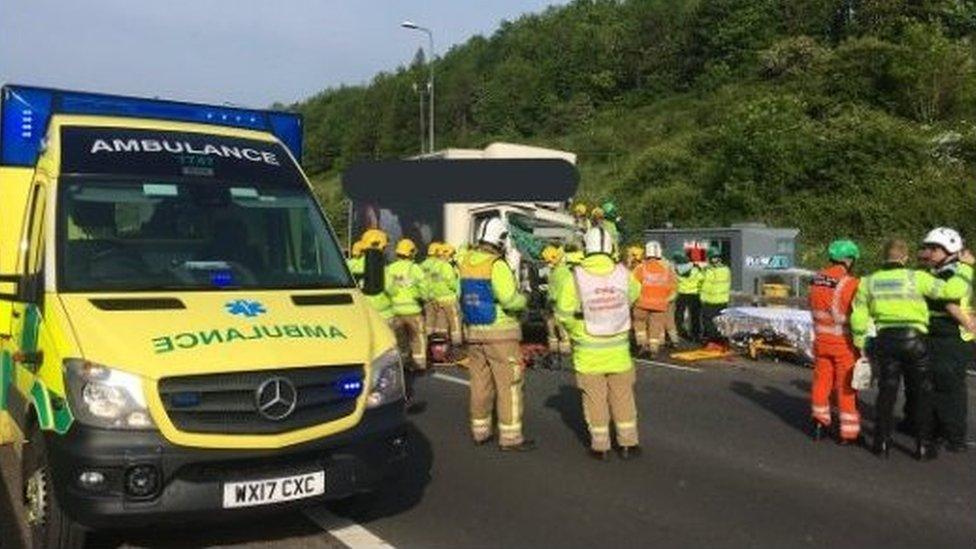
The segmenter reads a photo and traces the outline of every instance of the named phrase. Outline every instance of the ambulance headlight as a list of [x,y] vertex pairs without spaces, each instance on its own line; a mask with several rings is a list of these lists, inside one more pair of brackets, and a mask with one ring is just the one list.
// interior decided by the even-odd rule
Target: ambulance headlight
[[369,392],[367,399],[367,408],[373,408],[400,400],[404,398],[404,376],[403,369],[399,354],[396,349],[392,349],[380,355],[372,364],[371,369]]
[[148,410],[143,390],[143,381],[138,376],[82,360],[69,359],[64,362],[71,411],[76,419],[84,424],[95,427],[114,429],[154,429],[155,425]]

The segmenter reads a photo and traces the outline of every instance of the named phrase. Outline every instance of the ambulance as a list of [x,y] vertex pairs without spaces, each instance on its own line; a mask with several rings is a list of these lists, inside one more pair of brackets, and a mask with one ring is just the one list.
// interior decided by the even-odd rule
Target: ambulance
[[391,332],[355,287],[331,227],[298,164],[302,151],[302,119],[295,114],[7,85],[0,90],[0,449],[14,456],[22,477],[24,528],[33,547],[76,547],[91,530],[222,519],[286,509],[369,491],[400,471],[406,452],[403,371]]

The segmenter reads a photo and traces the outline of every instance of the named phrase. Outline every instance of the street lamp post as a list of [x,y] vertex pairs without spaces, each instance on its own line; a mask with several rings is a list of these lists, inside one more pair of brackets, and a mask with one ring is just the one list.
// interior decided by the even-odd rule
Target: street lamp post
[[429,94],[429,112],[428,123],[429,127],[428,144],[428,150],[432,153],[435,147],[434,116],[434,107],[435,103],[434,98],[435,94],[434,87],[434,67],[433,62],[435,54],[434,49],[433,33],[429,28],[422,27],[411,21],[404,21],[400,26],[407,29],[422,31],[427,34],[429,41],[429,57],[427,61],[429,68],[429,78],[428,82]]

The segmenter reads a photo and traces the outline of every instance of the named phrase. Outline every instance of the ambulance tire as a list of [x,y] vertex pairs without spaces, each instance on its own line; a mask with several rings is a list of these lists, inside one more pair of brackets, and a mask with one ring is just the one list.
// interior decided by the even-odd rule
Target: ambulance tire
[[39,502],[34,501],[42,510],[43,519],[37,523],[29,525],[29,537],[27,546],[31,549],[49,548],[54,549],[80,549],[85,546],[86,530],[66,515],[60,505],[52,485],[52,478],[43,433],[37,425],[31,432],[29,442],[23,449],[22,470],[22,485],[24,497],[25,516],[27,512],[29,480],[34,476],[34,498],[39,498]]

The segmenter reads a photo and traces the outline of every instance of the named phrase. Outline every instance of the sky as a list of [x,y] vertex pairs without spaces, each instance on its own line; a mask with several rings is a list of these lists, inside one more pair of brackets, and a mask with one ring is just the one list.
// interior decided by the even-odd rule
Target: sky
[[287,104],[304,99],[328,87],[368,83],[374,74],[410,63],[418,47],[427,44],[426,34],[400,28],[401,21],[410,20],[434,30],[435,50],[441,56],[448,48],[478,34],[491,35],[501,22],[566,0],[429,0],[425,1],[355,0],[0,0],[0,83],[13,83],[211,103],[266,107],[276,101]]

